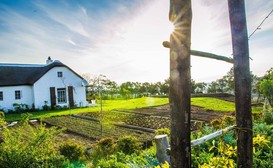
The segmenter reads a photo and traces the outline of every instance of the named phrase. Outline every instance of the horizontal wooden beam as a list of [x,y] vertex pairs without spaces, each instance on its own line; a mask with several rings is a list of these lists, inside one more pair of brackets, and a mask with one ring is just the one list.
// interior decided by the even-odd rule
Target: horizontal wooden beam
[[[224,56],[214,54],[206,52],[199,51],[195,50],[191,50],[191,55],[196,56],[198,56],[208,58],[219,60],[224,61],[230,63],[234,63],[234,60],[232,58]],[[170,43],[168,41],[164,41],[163,44],[164,47],[169,48],[170,48]]]
[[233,129],[235,129],[235,126],[230,126],[226,128],[215,132],[200,138],[195,140],[191,141],[191,145],[192,147],[197,145],[202,144],[202,143],[214,138],[219,136]]

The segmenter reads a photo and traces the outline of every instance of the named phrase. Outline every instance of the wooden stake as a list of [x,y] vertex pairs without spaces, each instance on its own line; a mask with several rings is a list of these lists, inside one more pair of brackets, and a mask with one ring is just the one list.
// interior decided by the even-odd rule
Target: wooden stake
[[171,113],[171,139],[170,144],[172,149],[170,154],[171,160],[171,168],[187,168],[191,167],[191,153],[190,130],[190,96],[191,84],[190,61],[191,30],[192,13],[191,4],[191,0],[170,0],[170,5],[169,20],[173,23],[175,27],[175,31],[171,34],[170,39],[170,92],[169,97]]
[[237,136],[237,146],[238,168],[252,168],[253,151],[252,128],[251,102],[251,82],[249,64],[249,51],[248,40],[247,29],[244,0],[228,0],[229,12],[230,22],[232,37],[232,42],[234,61],[234,68],[235,90],[236,114]]

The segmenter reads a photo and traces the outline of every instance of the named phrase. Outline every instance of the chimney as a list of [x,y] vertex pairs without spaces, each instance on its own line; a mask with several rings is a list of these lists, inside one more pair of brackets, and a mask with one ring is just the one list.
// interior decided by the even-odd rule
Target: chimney
[[46,59],[46,64],[49,64],[53,62],[53,61],[50,56],[49,56],[47,60]]

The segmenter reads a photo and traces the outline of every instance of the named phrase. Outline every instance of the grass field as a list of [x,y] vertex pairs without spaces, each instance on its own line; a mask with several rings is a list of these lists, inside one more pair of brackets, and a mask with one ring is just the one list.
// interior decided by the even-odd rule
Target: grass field
[[[140,98],[125,100],[103,100],[102,103],[102,107],[103,111],[109,111],[117,109],[131,109],[147,107],[152,106],[156,106],[165,104],[169,103],[167,98],[158,98],[142,97],[144,98]],[[43,111],[31,112],[32,116],[31,119],[44,118],[48,118],[54,116],[58,116],[74,114],[92,112],[100,111],[100,105],[96,106],[93,106],[84,108],[80,108],[63,110]],[[13,121],[20,120],[21,118],[21,114],[6,114],[5,116],[5,120],[8,121]]]
[[[140,98],[125,100],[103,100],[102,103],[102,110],[105,111],[109,111],[117,109],[131,109],[162,105],[168,103],[168,98],[158,98],[142,97],[144,98]],[[191,99],[191,103],[192,105],[202,107],[207,110],[210,110],[222,112],[234,112],[235,110],[235,103],[226,101],[215,98],[205,97],[196,97]],[[32,112],[32,119],[42,118],[46,118],[54,116],[59,116],[73,114],[92,112],[95,112],[100,111],[100,105],[97,106],[82,108],[64,110],[46,111],[42,111]],[[21,119],[21,114],[6,114],[5,118],[7,122],[8,121],[12,121],[19,120]],[[260,107],[251,109],[254,111],[260,111],[263,109]]]

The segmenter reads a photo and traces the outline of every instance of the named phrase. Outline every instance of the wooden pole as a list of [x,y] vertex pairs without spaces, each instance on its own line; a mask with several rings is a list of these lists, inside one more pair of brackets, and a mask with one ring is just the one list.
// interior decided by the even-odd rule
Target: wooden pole
[[232,36],[232,42],[234,61],[234,68],[235,90],[236,114],[237,136],[237,150],[238,164],[238,168],[252,168],[253,148],[253,144],[252,135],[253,137],[252,128],[251,101],[251,82],[249,64],[249,53],[248,38],[247,29],[244,0],[228,0],[229,13],[231,30]]
[[[214,54],[206,52],[194,50],[189,51],[191,52],[191,55],[196,56],[198,56],[208,58],[219,60],[224,61],[230,63],[234,63],[233,59],[228,57]],[[170,42],[166,41],[164,41],[163,44],[164,47],[169,48],[170,48]]]
[[156,155],[158,160],[160,164],[164,164],[166,160],[169,164],[170,162],[170,156],[167,155],[167,149],[169,146],[168,137],[165,133],[164,135],[157,135],[155,136],[156,150]]
[[173,23],[175,27],[175,31],[171,34],[170,39],[170,92],[169,97],[171,113],[171,139],[170,143],[171,147],[171,151],[170,155],[171,159],[171,168],[187,168],[191,167],[191,152],[190,129],[190,96],[191,84],[190,61],[191,30],[192,13],[191,4],[191,0],[170,0],[170,5],[169,20]]

